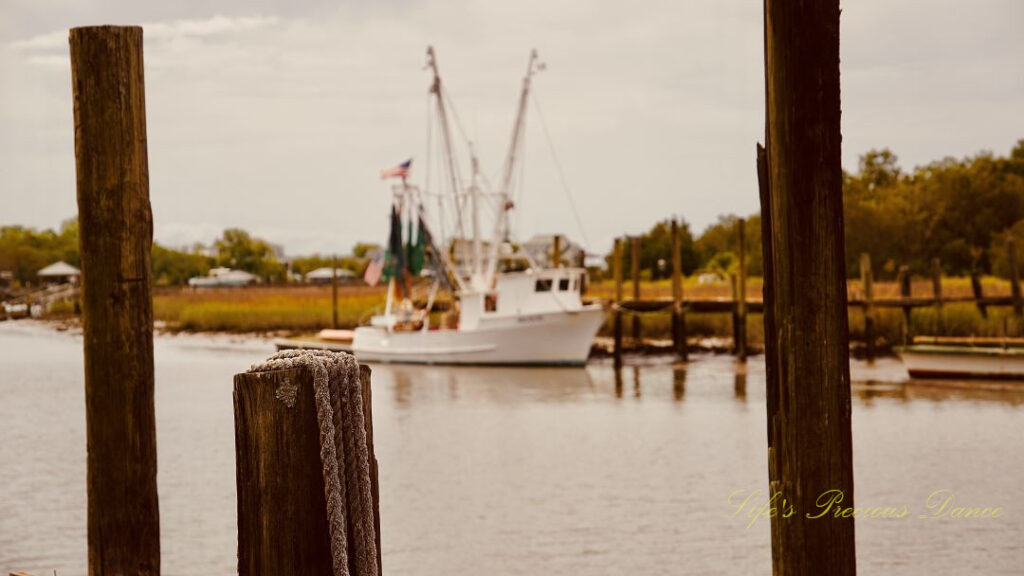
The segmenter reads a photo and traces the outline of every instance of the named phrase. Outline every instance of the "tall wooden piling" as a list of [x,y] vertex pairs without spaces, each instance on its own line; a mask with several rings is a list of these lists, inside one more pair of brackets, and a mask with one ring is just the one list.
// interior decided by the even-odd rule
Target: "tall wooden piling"
[[673,298],[672,321],[672,335],[674,347],[680,359],[684,361],[688,359],[688,350],[685,311],[683,304],[683,278],[681,258],[681,244],[679,234],[678,220],[673,217],[671,225],[672,263],[672,294]]
[[972,269],[970,277],[973,295],[976,301],[976,306],[980,314],[983,318],[987,318],[987,307],[983,300],[984,298],[983,287],[980,275],[977,269]]
[[[632,296],[634,301],[640,300],[640,255],[641,241],[640,237],[631,237],[631,262]],[[639,344],[641,337],[641,320],[640,315],[634,312],[632,316],[632,338],[635,343]]]
[[[912,284],[911,280],[910,269],[908,265],[901,265],[898,273],[897,282],[899,286],[901,299],[908,301],[912,295]],[[913,341],[912,326],[911,322],[912,316],[912,308],[909,304],[902,306],[904,321],[903,341],[906,345]]]
[[339,329],[338,306],[338,260],[336,255],[332,257],[332,276],[331,280],[332,290],[332,329]]
[[613,316],[613,337],[614,341],[613,348],[614,364],[616,368],[622,367],[622,342],[623,338],[622,311],[620,306],[623,296],[623,282],[622,241],[618,238],[614,239],[613,256],[613,276],[615,288],[614,313]]
[[854,519],[828,516],[812,520],[806,513],[818,510],[815,501],[828,490],[838,490],[843,496],[842,507],[854,507],[846,281],[842,189],[839,60],[839,0],[804,2],[765,0],[766,158],[766,202],[762,202],[762,226],[769,230],[764,234],[766,383],[770,493],[778,493],[796,512],[789,516],[780,512],[771,518],[773,572],[777,575],[855,575]]
[[[234,394],[238,536],[238,572],[240,576],[283,574],[332,574],[333,570],[321,455],[320,433],[311,370],[302,368],[237,374],[234,379]],[[377,531],[377,564],[380,568],[379,493],[372,430],[372,414],[368,368],[361,367],[361,373],[374,520]]]
[[100,26],[71,29],[70,40],[80,252],[81,257],[87,454],[88,570],[90,574],[159,575],[160,554],[154,390],[151,246],[153,230],[149,191],[143,61],[143,30],[139,27]]
[[1015,316],[1019,317],[1024,315],[1024,302],[1022,298],[1019,273],[1015,247],[1015,242],[1013,236],[1008,236],[1006,242],[1006,254],[1010,278],[1013,312]]
[[931,261],[931,268],[934,306],[938,331],[941,334],[944,330],[943,306],[942,283],[942,272],[940,258],[933,258]]
[[738,238],[738,279],[736,304],[737,316],[735,339],[736,356],[741,361],[745,361],[747,354],[747,314],[746,291],[746,253],[745,220],[741,218],[736,223]]
[[863,309],[864,321],[864,334],[866,349],[866,355],[869,360],[873,360],[875,353],[875,314],[873,302],[873,277],[870,254],[865,252],[860,255],[860,269],[861,279],[864,295],[864,305]]

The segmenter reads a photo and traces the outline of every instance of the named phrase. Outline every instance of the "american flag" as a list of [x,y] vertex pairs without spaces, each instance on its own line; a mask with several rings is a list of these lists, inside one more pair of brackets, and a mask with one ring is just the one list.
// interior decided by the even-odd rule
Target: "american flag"
[[385,179],[399,177],[403,179],[403,180],[408,177],[409,172],[412,161],[412,158],[406,161],[393,168],[380,171],[381,179]]
[[379,281],[382,275],[385,257],[385,251],[382,249],[377,251],[369,264],[368,264],[364,273],[364,281],[370,286],[375,286]]

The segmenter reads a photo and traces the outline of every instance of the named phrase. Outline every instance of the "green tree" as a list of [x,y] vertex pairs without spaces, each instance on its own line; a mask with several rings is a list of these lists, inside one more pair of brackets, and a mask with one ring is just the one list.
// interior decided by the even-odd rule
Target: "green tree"
[[286,266],[275,256],[275,251],[272,245],[264,240],[252,237],[249,233],[241,229],[233,228],[225,230],[221,238],[215,241],[214,246],[217,252],[216,262],[217,266],[224,266],[243,270],[257,275],[269,282],[282,281],[285,277]]

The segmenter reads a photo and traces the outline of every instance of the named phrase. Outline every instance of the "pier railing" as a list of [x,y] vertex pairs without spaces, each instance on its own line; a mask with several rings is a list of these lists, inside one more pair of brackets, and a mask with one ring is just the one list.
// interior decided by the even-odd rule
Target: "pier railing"
[[[732,318],[733,354],[744,360],[750,348],[746,331],[748,315],[764,313],[763,299],[747,295],[745,222],[742,218],[735,223],[738,242],[738,271],[730,276],[731,297],[686,297],[684,293],[677,220],[671,222],[673,252],[671,267],[671,296],[642,295],[639,268],[641,237],[629,237],[614,240],[612,271],[614,287],[610,304],[613,317],[613,355],[617,366],[621,366],[623,353],[631,351],[630,345],[643,347],[642,315],[656,313],[670,313],[672,320],[672,350],[682,359],[686,360],[688,352],[687,314],[729,314]],[[861,254],[859,265],[860,278],[848,282],[847,307],[863,315],[864,327],[860,341],[866,357],[874,358],[878,341],[877,321],[878,311],[886,309],[903,311],[901,343],[910,343],[914,335],[911,326],[911,310],[923,308],[935,310],[941,332],[944,306],[955,304],[973,304],[983,318],[987,318],[990,308],[1011,307],[1015,317],[1022,318],[1022,297],[1013,238],[1006,240],[1007,259],[1009,266],[1010,294],[985,295],[980,275],[976,272],[971,274],[971,295],[944,295],[941,261],[932,259],[929,294],[913,295],[909,266],[901,266],[896,282],[899,290],[899,296],[877,296],[871,259],[868,253]],[[630,246],[630,297],[624,296],[623,249]],[[626,315],[630,316],[631,338],[624,338]]]

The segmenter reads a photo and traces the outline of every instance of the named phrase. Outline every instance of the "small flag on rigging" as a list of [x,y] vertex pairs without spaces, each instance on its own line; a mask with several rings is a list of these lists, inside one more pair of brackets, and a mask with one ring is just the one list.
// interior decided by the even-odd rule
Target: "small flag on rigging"
[[364,275],[364,281],[370,286],[375,286],[381,278],[384,266],[385,256],[385,250],[381,249],[377,250],[373,258],[367,266]]
[[396,178],[396,177],[404,179],[408,177],[409,172],[412,161],[412,158],[406,161],[393,168],[381,171],[380,175],[381,179]]

